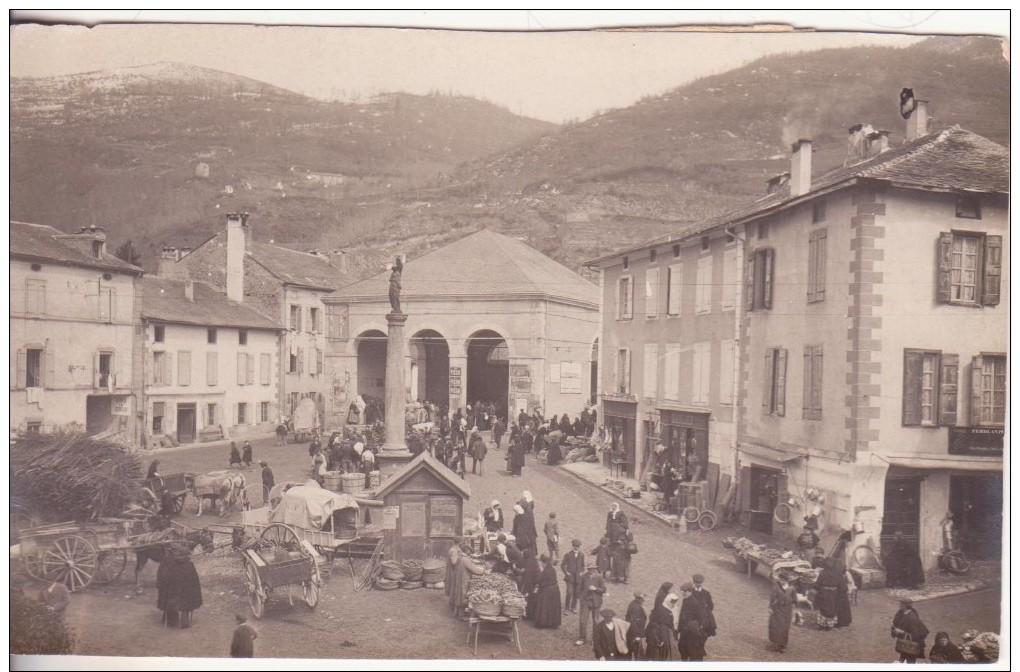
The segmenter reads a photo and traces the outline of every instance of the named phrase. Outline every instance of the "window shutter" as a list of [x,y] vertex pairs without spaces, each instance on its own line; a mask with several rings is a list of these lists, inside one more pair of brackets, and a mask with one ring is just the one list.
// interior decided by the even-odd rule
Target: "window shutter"
[[627,295],[626,304],[626,313],[625,317],[629,319],[633,317],[634,303],[634,286],[633,277],[627,279],[626,288]]
[[645,301],[646,317],[651,318],[657,317],[658,313],[659,268],[646,269],[645,278]]
[[245,354],[246,364],[246,384],[254,384],[254,377],[255,362],[254,355],[250,354]]
[[786,370],[787,354],[786,349],[779,349],[777,352],[776,375],[776,414],[784,417],[785,413]]
[[826,280],[827,235],[827,230],[823,229],[817,232],[818,236],[817,244],[815,287],[815,299],[819,301],[824,300],[825,296]]
[[26,389],[27,369],[27,352],[23,349],[18,349],[16,356],[17,360],[16,365],[16,389]]
[[304,359],[305,349],[300,347],[297,350],[297,373],[301,375],[304,371]]
[[191,355],[190,351],[178,351],[178,384],[182,386],[187,386],[191,384]]
[[164,353],[164,379],[163,381],[164,385],[172,385],[173,381],[172,372],[173,372],[172,359],[172,353],[168,351]]
[[814,354],[812,366],[813,381],[812,382],[812,402],[814,415],[815,419],[820,419],[822,411],[823,369],[823,348],[820,346],[814,349]]
[[236,358],[236,383],[239,385],[244,385],[246,377],[246,355],[243,353],[237,353]]
[[949,303],[951,300],[951,279],[953,234],[950,232],[943,232],[939,234],[938,245],[937,291],[937,301],[940,303]]
[[971,386],[969,426],[974,427],[981,425],[982,384],[983,362],[983,357],[979,355],[972,358],[971,371]]
[[915,351],[906,351],[904,357],[903,409],[903,426],[919,426],[921,422],[921,390],[923,371],[923,353]]
[[678,263],[669,266],[668,271],[668,298],[667,313],[670,315],[679,315],[681,311],[682,285],[682,265]]
[[957,422],[957,408],[959,368],[959,356],[955,354],[941,354],[941,370],[939,394],[939,401],[938,424],[945,426],[955,426]]
[[316,349],[316,374],[322,374],[324,370],[324,362],[323,351],[320,349]]
[[757,253],[753,251],[748,254],[747,263],[747,270],[745,280],[746,290],[745,295],[746,311],[753,311],[755,307],[755,273]]
[[93,357],[93,388],[100,388],[100,352],[95,350]]
[[147,366],[145,368],[145,385],[154,385],[155,353],[153,353],[151,358],[147,358],[146,361]]
[[803,394],[802,411],[803,417],[807,419],[811,417],[812,403],[811,394],[812,396],[812,384],[813,378],[812,369],[813,359],[811,347],[805,347],[803,357]]
[[271,376],[271,355],[264,353],[260,355],[260,381],[262,385],[269,385]]
[[644,371],[642,384],[643,390],[643,396],[650,398],[656,398],[658,385],[658,371],[659,367],[658,358],[658,344],[645,344],[643,354],[643,371]]
[[764,256],[764,261],[765,265],[764,272],[764,284],[762,297],[763,301],[763,308],[772,308],[773,277],[774,261],[774,248],[766,248]]
[[765,351],[764,370],[764,384],[762,402],[763,412],[766,414],[771,414],[774,389],[775,350],[769,349]]
[[1002,236],[986,236],[985,243],[983,298],[983,305],[995,306],[999,304],[1001,291],[1002,255]]
[[615,293],[615,309],[616,319],[622,319],[622,303],[621,299],[623,294],[623,281],[622,279],[617,282],[617,290]]
[[725,340],[720,343],[720,364],[719,369],[720,375],[719,379],[720,391],[719,398],[721,404],[733,404],[733,396],[734,352],[734,340]]
[[214,386],[218,384],[218,353],[214,352],[207,352],[206,365],[207,385]]

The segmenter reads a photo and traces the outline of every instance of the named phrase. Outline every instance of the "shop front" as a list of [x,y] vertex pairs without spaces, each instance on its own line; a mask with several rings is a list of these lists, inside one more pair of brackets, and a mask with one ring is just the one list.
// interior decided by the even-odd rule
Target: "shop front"
[[682,481],[700,481],[705,478],[708,462],[709,435],[708,431],[709,413],[690,412],[660,409],[659,413],[661,425],[659,440],[666,450],[658,455],[657,473],[661,474],[662,467],[668,463],[680,471]]
[[636,403],[612,401],[605,400],[603,404],[604,425],[608,433],[612,451],[606,455],[611,463],[606,466],[613,466],[613,462],[620,467],[620,471],[631,478],[635,476],[637,407]]

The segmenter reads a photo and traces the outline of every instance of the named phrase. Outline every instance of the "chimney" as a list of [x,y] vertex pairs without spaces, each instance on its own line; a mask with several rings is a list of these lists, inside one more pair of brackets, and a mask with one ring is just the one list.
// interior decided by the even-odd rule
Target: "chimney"
[[790,185],[790,193],[791,197],[801,196],[809,192],[811,188],[811,163],[812,141],[808,139],[799,139],[792,147],[792,155]]
[[247,221],[249,213],[229,213],[227,217],[227,244],[226,287],[227,298],[232,301],[243,302],[244,294],[244,258],[247,246],[248,228]]
[[870,133],[867,137],[867,156],[870,158],[876,156],[889,150],[889,138],[890,132],[886,130],[880,130]]
[[769,179],[767,183],[767,194],[771,194],[778,191],[790,181],[790,172],[783,172]]
[[194,281],[189,279],[185,281],[184,289],[185,291],[185,298],[189,301],[194,302]]
[[925,135],[928,133],[927,122],[927,105],[928,101],[922,100],[915,100],[916,106],[911,116],[907,119],[906,136],[907,141],[913,140]]
[[63,234],[54,236],[55,239],[93,259],[100,260],[106,257],[106,234],[102,228],[93,225],[89,227],[80,227],[79,232],[74,234]]
[[346,273],[347,271],[347,267],[346,252],[339,249],[331,250],[331,255],[333,258],[333,265],[338,268],[341,272]]

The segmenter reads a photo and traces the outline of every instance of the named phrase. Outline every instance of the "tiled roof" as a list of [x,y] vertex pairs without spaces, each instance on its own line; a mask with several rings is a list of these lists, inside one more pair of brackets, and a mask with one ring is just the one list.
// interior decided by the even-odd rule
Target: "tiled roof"
[[[441,297],[503,296],[510,297],[529,296],[569,300],[598,306],[598,286],[518,240],[489,230],[481,230],[444,247],[434,250],[406,263],[401,277],[402,299]],[[330,296],[337,298],[359,298],[380,299],[388,296],[390,271],[384,272],[341,289]]]
[[111,254],[107,254],[99,260],[53,237],[67,234],[51,226],[13,221],[9,221],[9,255],[49,261],[90,268],[140,275],[144,270],[124,261]]
[[466,481],[445,465],[431,455],[429,451],[424,451],[394,473],[383,482],[381,487],[375,494],[375,499],[380,500],[386,495],[395,490],[412,475],[421,469],[427,469],[443,481],[453,490],[459,493],[465,499],[470,499],[470,486]]
[[336,289],[343,286],[346,274],[320,256],[267,243],[252,243],[247,250],[252,258],[274,275],[286,283],[306,287],[329,289]]
[[704,233],[722,225],[739,223],[794,202],[800,202],[863,179],[881,181],[908,188],[938,191],[984,193],[1009,193],[1009,149],[976,134],[954,126],[906,143],[859,163],[835,169],[812,180],[811,191],[799,197],[791,197],[788,184],[777,191],[742,207],[711,219],[692,223],[679,228],[669,235],[587,262],[593,264],[635,251],[682,240]]
[[142,314],[146,319],[179,324],[188,324],[212,327],[234,327],[279,330],[281,326],[246,305],[228,300],[226,295],[203,283],[194,282],[194,300],[187,299],[185,293],[186,282],[157,277],[142,277],[136,288],[136,297]]

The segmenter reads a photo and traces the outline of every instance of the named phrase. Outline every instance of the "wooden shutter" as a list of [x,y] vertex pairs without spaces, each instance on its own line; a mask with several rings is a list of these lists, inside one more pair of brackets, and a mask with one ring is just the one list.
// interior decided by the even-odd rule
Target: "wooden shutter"
[[98,350],[94,352],[93,361],[93,388],[100,388],[100,358],[101,354]]
[[774,248],[767,248],[764,252],[764,261],[763,288],[762,299],[763,307],[768,309],[772,307],[773,280],[774,266]]
[[206,363],[206,369],[207,385],[214,386],[218,384],[218,353],[214,352],[207,352]]
[[622,278],[617,282],[615,294],[615,313],[617,321],[623,317],[622,310],[622,303],[621,299],[623,294]]
[[985,247],[984,266],[983,305],[994,306],[999,304],[1001,291],[1002,255],[1002,236],[986,236],[984,243]]
[[681,315],[682,285],[682,264],[677,263],[669,266],[668,271],[668,295],[667,314],[672,315]]
[[297,350],[297,373],[301,375],[304,371],[304,361],[305,349],[300,346]]
[[658,385],[658,371],[659,367],[658,358],[658,344],[645,344],[643,351],[643,373],[642,388],[643,396],[650,398],[656,398]]
[[254,376],[255,362],[254,355],[250,354],[245,354],[246,366],[246,384],[254,384],[255,374]]
[[768,414],[772,413],[774,389],[775,349],[767,349],[765,353],[763,378],[764,382],[762,401],[763,413]]
[[939,234],[938,245],[937,288],[937,294],[936,298],[939,303],[949,303],[951,300],[951,279],[953,234],[950,232],[943,232]]
[[271,376],[271,355],[264,353],[260,355],[260,381],[262,385],[269,385]]
[[[808,268],[807,299],[809,303],[815,300],[815,286],[817,262],[817,231],[812,231],[809,236],[808,257]],[[807,356],[806,350],[804,355]],[[805,409],[807,408],[805,403]]]
[[633,277],[628,277],[626,280],[626,307],[625,318],[630,319],[633,317],[634,309],[634,286]]
[[152,353],[152,357],[146,359],[145,374],[145,385],[153,385],[155,380],[154,372],[155,368],[155,353]]
[[924,354],[920,351],[906,350],[904,354],[903,410],[903,418],[902,425],[907,426],[919,426],[921,422],[921,391],[923,372],[923,360]]
[[646,317],[651,318],[657,317],[658,313],[659,268],[646,269],[645,278],[645,307]]
[[826,279],[827,249],[827,230],[823,229],[818,231],[817,250],[816,275],[815,296],[816,300],[821,301],[825,299]]
[[239,385],[244,385],[246,377],[246,355],[243,353],[237,353],[236,358],[236,383]]
[[813,359],[811,347],[805,347],[803,355],[803,391],[802,414],[804,419],[810,419],[812,415],[812,402],[811,398],[813,377],[812,372],[812,367]]
[[959,363],[959,356],[955,354],[941,354],[941,369],[938,406],[938,424],[945,426],[955,426],[957,422]]
[[776,380],[776,415],[785,416],[786,367],[787,357],[787,353],[786,349],[778,349],[777,353],[776,372],[775,376]]
[[745,286],[746,290],[745,295],[746,311],[753,311],[755,307],[755,295],[756,273],[755,275],[757,252],[752,250],[748,255],[747,260],[747,270],[745,280]]
[[316,374],[322,374],[324,370],[324,363],[323,350],[316,348]]
[[976,427],[982,424],[981,412],[982,400],[982,387],[983,357],[979,355],[972,358],[971,371],[971,385],[969,426]]
[[178,384],[182,386],[187,386],[191,384],[191,355],[190,351],[178,351]]
[[173,360],[171,352],[164,352],[164,376],[163,385],[173,385],[173,375],[172,377],[173,369],[172,362]]
[[733,404],[733,385],[735,342],[732,340],[723,340],[720,344],[720,348],[719,383],[720,387],[719,398],[721,404]]
[[18,349],[16,355],[16,389],[25,389],[27,385],[27,353],[25,349]]

